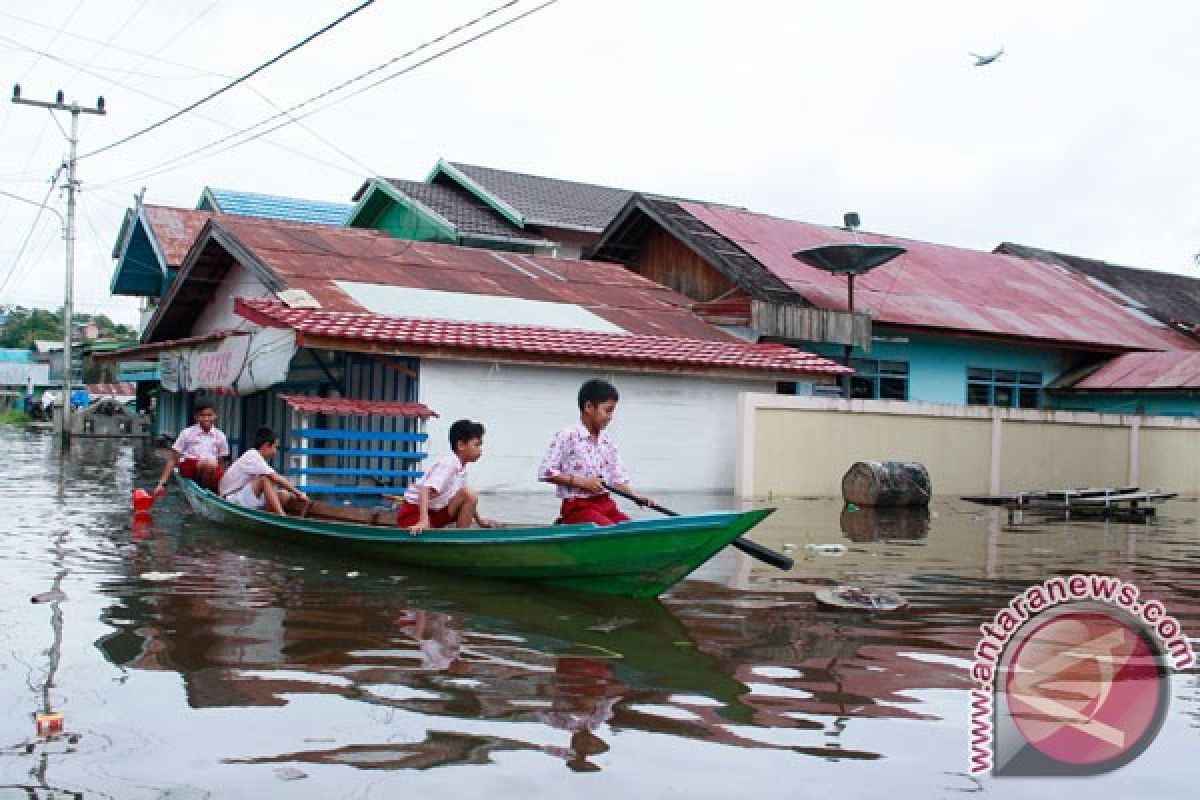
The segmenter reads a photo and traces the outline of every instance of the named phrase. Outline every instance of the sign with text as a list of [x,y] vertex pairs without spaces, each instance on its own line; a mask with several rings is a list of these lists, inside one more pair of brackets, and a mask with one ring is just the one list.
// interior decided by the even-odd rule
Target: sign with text
[[158,363],[162,388],[172,392],[202,389],[230,391],[245,395],[284,381],[292,357],[295,353],[294,334],[291,330],[268,329],[251,334],[230,336],[219,341],[195,347],[166,351],[160,354]]

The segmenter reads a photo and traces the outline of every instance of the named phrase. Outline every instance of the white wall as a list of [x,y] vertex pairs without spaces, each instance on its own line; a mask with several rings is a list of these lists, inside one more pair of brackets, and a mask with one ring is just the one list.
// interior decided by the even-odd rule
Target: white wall
[[232,329],[249,330],[254,327],[245,319],[233,313],[234,298],[251,299],[267,298],[274,299],[274,295],[260,279],[236,262],[215,290],[213,296],[193,324],[189,335],[202,335],[216,331]]
[[581,383],[593,377],[611,381],[622,395],[609,433],[614,437],[636,488],[659,491],[730,491],[734,488],[737,399],[740,392],[773,392],[773,381],[734,380],[477,362],[421,361],[418,399],[441,415],[429,423],[431,458],[448,452],[447,430],[460,417],[482,422],[486,429],[484,458],[470,468],[472,487],[484,491],[551,491],[551,486],[536,482],[536,469],[554,432],[579,420],[576,398]]

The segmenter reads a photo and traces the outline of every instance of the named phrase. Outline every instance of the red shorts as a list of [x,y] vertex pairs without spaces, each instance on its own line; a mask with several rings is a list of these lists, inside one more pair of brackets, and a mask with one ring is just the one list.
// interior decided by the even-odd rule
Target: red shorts
[[[180,460],[178,468],[181,477],[193,480],[197,480],[198,472],[199,459],[191,458]],[[210,473],[209,478],[211,485],[205,485],[205,487],[215,492],[218,485],[225,472],[224,468],[218,463],[214,470]]]
[[[420,518],[419,506],[405,501],[401,505],[397,514],[396,526],[408,528],[417,524]],[[429,517],[432,528],[440,528],[447,527],[455,523],[455,519],[449,512],[447,508],[437,510],[429,509]]]
[[601,494],[583,498],[569,498],[563,500],[560,513],[560,524],[577,524],[593,522],[599,525],[609,525],[627,521],[631,519],[617,508],[611,496],[607,494]]

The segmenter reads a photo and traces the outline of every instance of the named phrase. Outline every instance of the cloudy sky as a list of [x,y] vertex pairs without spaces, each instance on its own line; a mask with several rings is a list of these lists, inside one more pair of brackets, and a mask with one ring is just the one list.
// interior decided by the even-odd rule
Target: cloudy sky
[[[76,307],[132,322],[137,304],[108,295],[113,247],[122,213],[143,186],[147,202],[194,207],[205,185],[345,202],[368,173],[422,180],[438,158],[721,202],[809,222],[837,224],[846,210],[857,210],[871,231],[985,250],[1008,240],[1135,266],[1200,276],[1200,140],[1194,79],[1200,74],[1200,5],[1192,2],[856,1],[561,0],[534,12],[542,0],[521,0],[435,45],[428,42],[506,2],[379,0],[234,90],[149,133],[93,155],[95,151],[153,124],[283,51],[359,4],[360,0],[44,0],[36,4],[0,1],[0,87],[20,82],[25,97],[50,100],[59,87],[82,106],[105,96],[108,116],[81,116],[79,176],[82,183],[77,243]],[[48,180],[67,152],[65,136],[48,111],[4,102],[0,106],[0,261],[0,304],[61,305],[64,249],[58,217],[8,197],[12,193],[40,204],[50,191]],[[416,62],[530,10],[531,15],[407,72]],[[391,65],[293,112],[296,122],[275,115],[397,58]],[[1001,49],[1006,54],[990,67],[975,67],[969,54]],[[62,214],[66,202],[60,191],[46,202]]]

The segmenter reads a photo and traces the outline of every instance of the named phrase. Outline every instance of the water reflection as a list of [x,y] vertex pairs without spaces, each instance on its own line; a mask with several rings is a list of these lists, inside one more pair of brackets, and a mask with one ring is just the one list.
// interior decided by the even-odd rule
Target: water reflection
[[[666,776],[694,797],[777,790],[780,770],[792,769],[825,788],[886,782],[900,796],[927,796],[982,787],[964,778],[967,669],[979,626],[1023,587],[1054,574],[1103,569],[1162,599],[1191,635],[1200,629],[1200,549],[1194,503],[1174,501],[1149,524],[1125,525],[1113,520],[1032,520],[1013,525],[1001,514],[938,499],[927,514],[844,513],[834,499],[786,503],[753,536],[769,546],[796,554],[796,569],[782,574],[728,551],[659,601],[631,601],[354,561],[226,532],[188,515],[175,495],[158,502],[150,519],[130,515],[130,489],[157,469],[153,454],[114,444],[58,461],[50,443],[0,433],[11,459],[0,488],[9,509],[8,557],[0,562],[8,602],[0,607],[0,665],[0,730],[12,731],[0,745],[0,788],[18,786],[34,797],[57,790],[118,797],[291,796],[394,796],[434,773],[505,800],[528,794],[533,779],[542,793],[579,791],[577,780],[603,781],[605,795]],[[1161,762],[1191,751],[1200,711],[1196,674],[1180,678],[1165,733],[1139,761],[1107,779],[1097,794],[1128,795],[1156,764],[1158,780],[1184,788]],[[908,610],[887,615],[820,611],[811,589],[838,583],[888,588],[908,598]],[[38,741],[28,716],[35,708],[65,706],[72,740]],[[491,499],[505,518],[539,517],[543,499]],[[728,498],[659,498],[684,512],[728,505]],[[28,600],[58,585],[65,595],[58,624],[50,606]],[[59,660],[42,690],[57,623]],[[836,557],[805,547],[821,543],[843,545]]]

